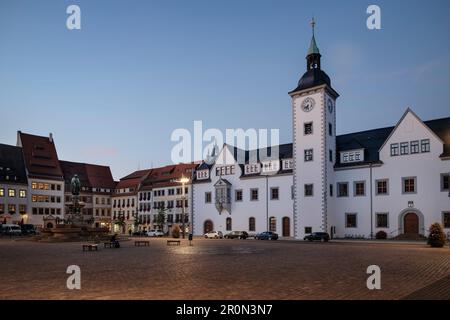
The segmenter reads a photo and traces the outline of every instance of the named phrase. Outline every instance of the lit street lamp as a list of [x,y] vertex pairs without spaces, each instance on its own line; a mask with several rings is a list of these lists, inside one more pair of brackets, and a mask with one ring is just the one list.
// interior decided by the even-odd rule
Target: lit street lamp
[[185,239],[185,184],[189,182],[190,181],[188,178],[182,177],[179,181],[181,184],[182,182],[182,230],[182,238]]

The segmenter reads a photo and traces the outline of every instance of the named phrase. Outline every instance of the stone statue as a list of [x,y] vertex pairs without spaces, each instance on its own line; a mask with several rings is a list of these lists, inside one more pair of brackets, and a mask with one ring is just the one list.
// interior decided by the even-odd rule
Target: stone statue
[[71,189],[72,195],[77,196],[80,194],[81,186],[81,184],[77,174],[75,174],[71,180]]

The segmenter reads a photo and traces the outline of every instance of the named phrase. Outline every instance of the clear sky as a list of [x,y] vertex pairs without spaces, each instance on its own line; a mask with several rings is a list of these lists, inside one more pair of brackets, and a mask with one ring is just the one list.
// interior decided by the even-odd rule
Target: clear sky
[[[174,143],[169,140],[172,130],[179,128],[193,129],[193,120],[202,120],[204,128],[279,128],[281,143],[292,142],[290,99],[287,92],[293,89],[305,70],[305,56],[311,38],[310,19],[313,14],[317,20],[316,39],[322,54],[322,67],[332,79],[332,85],[341,95],[337,104],[337,133],[344,133],[394,125],[409,105],[423,120],[450,116],[450,18],[450,1],[372,1],[350,0],[343,1],[233,0],[160,0],[156,1],[94,0],[76,1],[52,0],[40,1],[0,0],[0,143],[15,144],[17,130],[40,135],[54,134],[60,159],[110,165],[115,178],[119,178],[139,168],[168,164]],[[372,31],[366,28],[367,8],[371,3],[381,6],[382,30]],[[67,30],[66,25],[66,9],[71,3],[81,7],[81,30]]]

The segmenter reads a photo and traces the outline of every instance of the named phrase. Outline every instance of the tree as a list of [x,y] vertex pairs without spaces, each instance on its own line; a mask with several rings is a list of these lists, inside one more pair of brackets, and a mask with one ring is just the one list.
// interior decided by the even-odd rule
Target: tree
[[179,238],[180,236],[180,228],[178,224],[177,224],[173,226],[172,229],[172,237],[175,238]]
[[439,223],[435,223],[430,226],[429,232],[428,243],[431,247],[437,247],[442,248],[445,244],[445,240],[446,238],[441,225]]
[[161,207],[158,209],[158,213],[156,216],[156,224],[160,229],[164,231],[164,227],[166,223],[166,213],[168,209],[163,207]]

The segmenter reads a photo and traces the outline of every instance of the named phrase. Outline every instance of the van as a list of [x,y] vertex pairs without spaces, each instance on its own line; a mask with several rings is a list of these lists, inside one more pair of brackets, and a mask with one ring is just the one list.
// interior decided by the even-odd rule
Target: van
[[2,224],[1,227],[1,232],[2,234],[11,235],[21,235],[22,233],[21,227],[19,225],[9,224]]

